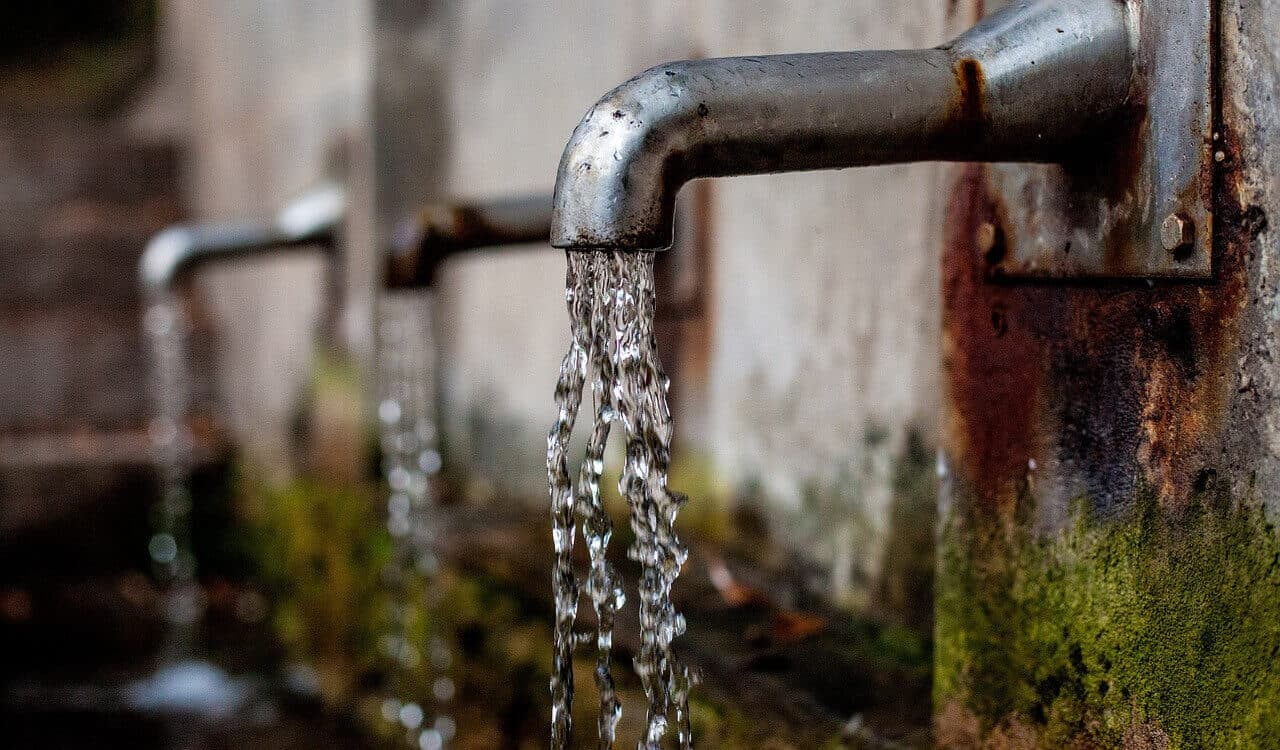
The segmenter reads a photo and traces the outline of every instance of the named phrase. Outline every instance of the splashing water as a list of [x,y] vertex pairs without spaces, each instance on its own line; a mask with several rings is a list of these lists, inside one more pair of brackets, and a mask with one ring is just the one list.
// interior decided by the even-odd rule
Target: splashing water
[[[424,294],[385,297],[381,304],[380,351],[384,396],[378,408],[385,479],[388,487],[387,528],[393,540],[393,555],[383,576],[390,598],[387,629],[379,643],[388,665],[388,685],[381,712],[388,723],[399,727],[408,746],[433,750],[445,747],[455,734],[456,724],[446,710],[455,690],[448,673],[452,656],[447,643],[434,628],[436,606],[441,595],[438,582],[439,562],[435,554],[437,526],[433,481],[442,464],[437,447],[433,384],[434,350],[431,321],[432,299]],[[436,708],[435,720],[428,722],[427,709]]]
[[637,746],[643,750],[657,750],[668,731],[673,710],[680,747],[692,747],[688,708],[691,675],[672,653],[672,641],[685,631],[685,622],[670,600],[671,589],[688,554],[673,530],[676,516],[685,499],[667,488],[673,425],[667,398],[669,383],[658,361],[654,333],[655,297],[652,253],[618,252],[569,253],[566,291],[573,340],[562,365],[556,392],[559,414],[548,439],[548,475],[551,494],[556,563],[553,579],[556,598],[555,661],[551,686],[553,696],[552,747],[567,747],[571,734],[573,630],[578,600],[577,579],[572,568],[574,492],[569,479],[567,449],[589,367],[593,372],[592,385],[596,417],[581,470],[576,498],[592,566],[585,586],[598,619],[596,681],[600,693],[599,748],[611,748],[622,709],[616,697],[610,670],[613,621],[624,600],[617,574],[605,559],[612,530],[598,493],[604,450],[612,422],[620,423],[625,431],[626,457],[619,488],[630,509],[630,523],[637,539],[627,554],[641,564],[640,597],[641,646],[634,663],[648,699],[645,733]]
[[566,300],[571,326],[570,347],[562,362],[555,393],[559,414],[548,436],[547,467],[551,506],[553,547],[555,552],[553,587],[555,599],[554,652],[550,689],[552,694],[551,745],[557,749],[568,747],[572,734],[574,624],[576,619],[579,594],[577,578],[573,570],[572,556],[575,539],[574,497],[568,459],[569,442],[581,402],[592,344],[593,282],[599,267],[599,259],[593,254],[569,253],[566,281]]
[[151,387],[154,409],[149,431],[160,488],[160,497],[152,511],[152,533],[148,542],[148,551],[156,577],[164,593],[164,616],[167,627],[161,657],[172,660],[188,654],[194,646],[194,630],[202,609],[200,593],[195,581],[195,562],[191,547],[190,511],[192,503],[189,486],[193,454],[193,435],[189,423],[190,381],[187,357],[188,319],[177,295],[170,290],[153,293],[148,299],[142,322],[150,351]]
[[626,431],[626,459],[619,488],[630,506],[632,528],[637,538],[627,555],[641,564],[640,597],[641,646],[635,665],[649,700],[646,735],[639,747],[656,750],[667,729],[668,714],[674,706],[680,745],[691,747],[688,711],[689,673],[673,658],[671,642],[685,631],[685,622],[670,600],[671,589],[688,555],[676,534],[673,523],[686,498],[667,489],[673,426],[667,395],[669,382],[658,360],[654,333],[655,301],[653,253],[621,253],[610,256],[618,268],[611,330],[616,348],[611,354],[618,374],[614,393],[616,412]]
[[595,680],[600,698],[598,733],[601,748],[612,748],[622,711],[611,673],[612,632],[617,610],[626,603],[618,574],[605,557],[612,534],[612,524],[600,496],[600,481],[604,463],[604,456],[611,425],[616,416],[614,400],[617,378],[609,340],[611,315],[614,298],[609,291],[620,283],[615,274],[616,268],[603,257],[595,261],[605,267],[592,277],[591,292],[594,302],[590,325],[589,365],[593,370],[592,391],[595,408],[595,422],[580,471],[576,502],[590,558],[590,569],[586,582],[586,590],[597,618]]

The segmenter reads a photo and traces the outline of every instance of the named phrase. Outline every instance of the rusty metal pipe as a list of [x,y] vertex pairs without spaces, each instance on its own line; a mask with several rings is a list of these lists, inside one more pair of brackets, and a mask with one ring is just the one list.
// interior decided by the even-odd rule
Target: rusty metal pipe
[[465,252],[522,244],[545,243],[550,232],[552,197],[549,193],[496,200],[430,204],[423,207],[410,219],[396,229],[386,260],[385,285],[388,289],[418,288],[434,284],[439,266],[448,257]]
[[662,249],[671,245],[674,198],[684,183],[698,178],[842,168],[919,161],[1066,161],[1126,109],[1135,75],[1136,15],[1120,0],[1027,0],[996,13],[950,44],[927,50],[843,52],[693,60],[657,66],[611,91],[586,114],[565,149],[557,177],[551,239],[560,248]]
[[302,196],[285,207],[272,223],[239,223],[175,226],[161,231],[150,240],[139,262],[139,280],[146,290],[161,291],[170,288],[194,269],[205,265],[244,257],[283,252],[304,248],[318,247],[327,252],[335,252],[345,211],[345,198],[341,187],[327,186]]

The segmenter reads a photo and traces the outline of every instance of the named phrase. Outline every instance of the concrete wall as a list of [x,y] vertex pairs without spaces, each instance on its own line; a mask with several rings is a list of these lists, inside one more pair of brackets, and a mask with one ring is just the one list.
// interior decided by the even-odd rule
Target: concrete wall
[[[368,181],[372,19],[366,0],[281,0],[265,3],[248,0],[174,0],[164,5],[162,67],[165,76],[151,109],[169,115],[188,147],[186,184],[194,216],[206,220],[269,217],[286,201],[331,176],[347,176],[357,182],[355,214],[351,229],[353,263],[346,269],[348,307],[345,331],[358,356],[367,353],[371,323],[369,190],[358,187]],[[269,466],[284,467],[287,430],[312,358],[327,266],[313,256],[244,263],[202,272],[199,282],[222,333],[220,381],[230,427],[253,458]],[[157,127],[145,117],[140,117],[139,127]]]
[[[348,271],[348,342],[362,360],[369,354],[373,247],[410,205],[438,195],[488,196],[550,190],[561,149],[582,113],[606,90],[649,65],[680,57],[928,45],[943,40],[945,3],[815,0],[797,2],[516,0],[338,0],[261,3],[175,0],[165,7],[167,88],[155,110],[187,125],[191,160],[186,182],[197,217],[262,216],[324,175],[335,150],[346,143],[355,186],[354,268]],[[709,342],[699,380],[690,379],[678,408],[683,445],[729,487],[759,484],[783,531],[845,569],[833,571],[838,589],[860,568],[874,574],[890,512],[893,467],[908,429],[932,430],[936,376],[936,215],[929,201],[936,168],[915,166],[717,182],[710,192]],[[445,271],[440,316],[447,354],[443,385],[451,456],[485,486],[543,501],[543,456],[555,372],[567,340],[562,259],[554,250],[533,247],[523,252],[456,261]],[[222,331],[221,384],[231,427],[258,462],[283,467],[287,428],[311,354],[324,267],[314,259],[296,258],[205,272],[200,283]]]
[[[905,167],[721,181],[713,186],[710,350],[705,385],[690,392],[679,410],[685,447],[710,459],[717,474],[732,485],[762,482],[772,507],[786,514],[802,512],[804,494],[821,497],[822,523],[779,523],[806,543],[818,538],[821,556],[839,559],[830,528],[843,526],[842,547],[857,538],[883,539],[890,502],[889,479],[907,427],[932,428],[936,399],[936,217],[929,200],[935,167]],[[550,189],[563,145],[582,114],[604,91],[649,66],[676,57],[931,45],[943,41],[944,2],[878,0],[853,4],[831,0],[757,2],[646,0],[627,2],[479,0],[454,3],[447,24],[448,192],[472,197]],[[549,248],[456,262],[445,272],[446,387],[454,452],[484,478],[541,503],[545,495],[543,457],[554,376],[567,341],[562,258]],[[873,543],[859,562],[874,569],[880,547]]]
[[[950,169],[942,275],[945,370],[943,492],[935,658],[936,742],[946,748],[1004,747],[1211,748],[1276,746],[1280,741],[1280,676],[1272,666],[1280,649],[1280,541],[1275,524],[1280,505],[1279,381],[1275,369],[1279,331],[1276,216],[1280,214],[1280,115],[1280,6],[1271,0],[1234,0],[1218,4],[1220,117],[1215,126],[1214,279],[1187,284],[1161,282],[1084,286],[985,283],[982,255],[973,230],[996,215],[979,166]],[[991,310],[1001,310],[1003,324],[994,331]]]

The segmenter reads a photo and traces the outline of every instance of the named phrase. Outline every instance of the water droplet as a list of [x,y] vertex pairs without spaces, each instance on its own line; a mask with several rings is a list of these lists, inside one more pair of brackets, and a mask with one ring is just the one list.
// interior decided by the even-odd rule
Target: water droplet
[[148,546],[151,558],[156,562],[162,564],[171,564],[177,559],[177,542],[171,533],[160,533],[152,536]]
[[407,729],[412,730],[418,727],[422,724],[424,717],[424,711],[417,703],[408,703],[401,707],[398,713],[398,717],[401,724]]
[[456,736],[457,727],[455,722],[450,716],[439,716],[435,722],[434,727],[441,737],[446,742],[452,739]]
[[381,714],[384,720],[390,723],[394,722],[398,719],[401,705],[399,701],[393,698],[386,698],[381,705]]
[[442,750],[444,743],[444,739],[439,731],[434,728],[429,728],[421,732],[418,738],[418,743],[420,750]]
[[387,528],[389,533],[394,537],[405,537],[410,533],[411,529],[409,520],[403,516],[391,515],[387,521]]
[[442,463],[440,454],[435,450],[428,450],[421,453],[418,460],[419,468],[423,471],[429,474],[435,474],[441,469]]
[[402,412],[400,404],[393,400],[388,399],[381,402],[378,411],[379,416],[383,423],[388,424],[392,424],[396,423],[400,420]]
[[446,702],[451,701],[455,693],[455,687],[453,681],[447,677],[440,677],[433,682],[432,689],[433,694],[440,702]]

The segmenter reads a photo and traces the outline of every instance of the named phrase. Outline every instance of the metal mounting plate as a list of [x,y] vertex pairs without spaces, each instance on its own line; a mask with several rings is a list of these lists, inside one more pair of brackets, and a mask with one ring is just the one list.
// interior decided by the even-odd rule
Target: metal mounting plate
[[[1205,279],[1212,277],[1212,195],[1215,145],[1214,140],[1212,13],[1209,0],[1126,0],[1131,8],[1138,40],[1133,114],[1094,144],[1086,144],[1076,164],[1064,165],[993,164],[988,172],[988,192],[994,200],[990,224],[979,228],[978,245],[984,248],[991,277],[1054,279],[1155,278]],[[1071,101],[1062,102],[1062,117],[1072,117]]]

